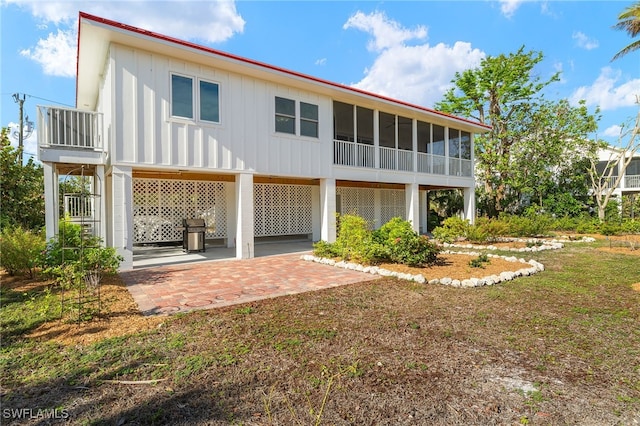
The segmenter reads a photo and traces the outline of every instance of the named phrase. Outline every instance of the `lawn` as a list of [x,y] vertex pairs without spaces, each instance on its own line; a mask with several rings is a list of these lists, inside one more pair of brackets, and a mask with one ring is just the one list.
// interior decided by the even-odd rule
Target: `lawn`
[[[637,250],[612,250],[605,240],[594,243],[567,243],[563,249],[529,254],[546,266],[545,272],[492,286],[467,289],[414,283],[390,278],[226,308],[152,319],[138,317],[130,305],[108,318],[70,327],[81,334],[100,328],[111,331],[111,337],[84,341],[57,338],[54,332],[33,337],[52,323],[59,305],[58,295],[43,283],[2,282],[1,302],[2,350],[0,357],[2,424],[10,424],[17,415],[30,417],[14,424],[43,424],[44,417],[52,416],[71,424],[139,424],[350,425],[455,424],[628,425],[640,422],[640,258]],[[121,291],[119,298],[128,298],[118,279],[109,284]],[[105,296],[106,310],[122,304]]]

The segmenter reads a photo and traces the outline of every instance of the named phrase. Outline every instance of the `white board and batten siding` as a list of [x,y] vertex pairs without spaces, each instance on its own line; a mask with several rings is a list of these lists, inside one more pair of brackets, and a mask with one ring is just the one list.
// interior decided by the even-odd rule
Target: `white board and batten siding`
[[[247,171],[266,175],[316,178],[330,176],[332,161],[332,137],[331,98],[247,76],[187,62],[157,54],[112,44],[110,52],[112,56],[113,92],[116,106],[114,120],[110,123],[114,129],[112,140],[112,164],[173,168],[203,171],[213,170],[235,172]],[[192,77],[195,85],[199,78],[219,84],[220,108],[220,124],[171,117],[171,73]],[[276,96],[319,105],[319,138],[311,138],[275,133],[275,100]],[[197,115],[197,104],[193,111]]]

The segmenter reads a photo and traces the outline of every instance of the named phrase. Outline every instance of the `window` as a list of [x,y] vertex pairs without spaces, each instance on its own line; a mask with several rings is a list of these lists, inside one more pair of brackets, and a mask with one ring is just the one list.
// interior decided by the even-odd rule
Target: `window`
[[445,154],[445,131],[444,127],[434,124],[432,127],[433,138],[432,139],[433,155],[444,156]]
[[295,106],[295,101],[288,99],[277,97],[275,99],[275,128],[276,132],[292,134],[296,135],[295,124],[296,119]]
[[463,132],[465,131],[461,132],[461,140],[460,144],[461,154],[461,158],[467,160],[471,160],[471,136],[469,132]]
[[448,154],[450,158],[460,158],[460,131],[456,129],[449,128],[449,150]]
[[374,127],[373,122],[374,110],[363,107],[357,106],[356,108],[357,124],[357,142],[363,144],[374,145]]
[[199,86],[199,92],[200,120],[218,123],[220,122],[219,97],[219,86],[218,84],[201,80]]
[[432,149],[430,142],[431,142],[431,127],[429,123],[418,121],[417,124],[417,132],[418,148],[418,152],[431,153]]
[[318,105],[309,104],[304,102],[300,102],[300,132],[301,136],[318,137]]
[[[203,121],[218,123],[220,122],[220,111],[219,84],[202,80],[199,80],[197,86],[197,93],[194,94],[194,78],[175,74],[171,74],[171,116],[189,119],[194,119],[194,105],[197,104],[198,108],[198,120]],[[194,103],[195,97],[196,95],[198,100]]]
[[[319,116],[318,105],[302,102],[297,103],[295,100],[279,97],[275,97],[275,132],[317,138],[319,134]],[[299,116],[299,124],[296,123],[298,119]],[[299,134],[297,129],[299,126]]]
[[336,101],[333,102],[334,124],[334,139],[338,140],[354,142],[355,141],[354,118],[354,106],[352,105]]
[[379,144],[381,147],[396,148],[396,132],[395,128],[396,124],[396,116],[385,112],[379,112]]
[[409,118],[399,116],[397,117],[398,135],[397,137],[398,141],[398,148],[404,150],[413,151],[413,120]]
[[173,116],[193,119],[193,79],[191,78],[173,74],[171,77],[171,113]]

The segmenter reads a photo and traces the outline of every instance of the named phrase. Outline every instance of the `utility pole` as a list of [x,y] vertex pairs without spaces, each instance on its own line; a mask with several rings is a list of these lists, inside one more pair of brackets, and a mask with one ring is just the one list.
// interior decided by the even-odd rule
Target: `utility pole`
[[19,106],[19,126],[18,149],[18,160],[20,165],[22,165],[23,159],[23,146],[24,140],[23,105],[27,95],[23,94],[21,98],[19,93],[14,93],[13,96],[14,100]]

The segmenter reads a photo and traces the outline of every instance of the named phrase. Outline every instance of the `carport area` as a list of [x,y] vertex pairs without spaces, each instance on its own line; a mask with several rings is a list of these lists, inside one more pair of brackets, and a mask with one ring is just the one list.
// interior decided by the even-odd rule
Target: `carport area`
[[181,248],[164,249],[165,253],[139,253],[134,262],[134,270],[119,273],[143,315],[164,315],[252,302],[264,299],[325,289],[379,278],[378,276],[302,260],[300,255],[311,252],[311,241],[296,242],[255,244],[256,258],[240,260],[234,258],[235,249],[219,248],[209,248],[203,253],[183,253]]

